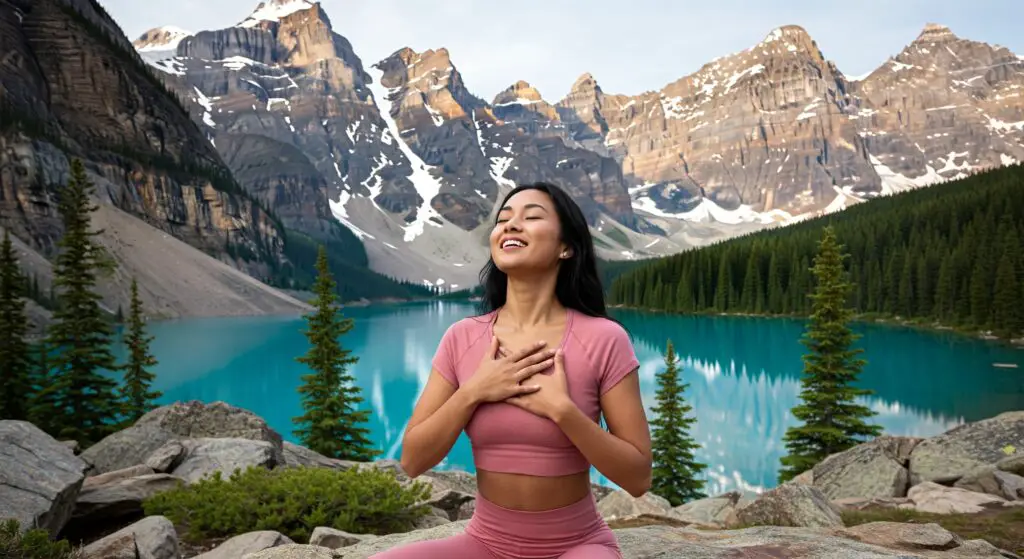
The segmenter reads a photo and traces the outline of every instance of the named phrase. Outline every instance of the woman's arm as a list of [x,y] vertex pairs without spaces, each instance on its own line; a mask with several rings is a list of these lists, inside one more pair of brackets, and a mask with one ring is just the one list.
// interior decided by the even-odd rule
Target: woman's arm
[[463,389],[458,389],[433,369],[425,387],[416,405],[407,425],[403,439],[400,463],[402,468],[408,476],[414,478],[435,466],[446,456],[472,416],[478,402]]
[[594,467],[614,483],[634,497],[640,497],[648,491],[651,485],[652,457],[649,427],[641,399],[638,374],[635,369],[601,397],[601,407],[609,430],[605,431],[599,424],[589,418],[570,400],[558,408],[552,419]]

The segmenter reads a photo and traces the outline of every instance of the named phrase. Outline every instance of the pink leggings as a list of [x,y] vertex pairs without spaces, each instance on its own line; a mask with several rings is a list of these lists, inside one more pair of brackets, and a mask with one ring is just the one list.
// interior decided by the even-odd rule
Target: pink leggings
[[373,555],[370,559],[622,559],[621,553],[614,534],[597,511],[595,498],[591,495],[571,505],[546,511],[519,511],[500,507],[477,494],[474,513],[463,533],[445,538],[412,543]]

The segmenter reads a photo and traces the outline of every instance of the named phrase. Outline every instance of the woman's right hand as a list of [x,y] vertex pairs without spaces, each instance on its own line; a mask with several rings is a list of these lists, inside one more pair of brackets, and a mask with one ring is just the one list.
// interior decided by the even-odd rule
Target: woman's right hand
[[520,383],[537,373],[553,365],[554,350],[539,351],[547,344],[542,340],[509,355],[499,355],[499,342],[496,336],[492,338],[489,350],[482,359],[475,373],[464,386],[473,396],[473,400],[480,403],[501,401],[513,396],[530,393],[539,390],[538,386]]

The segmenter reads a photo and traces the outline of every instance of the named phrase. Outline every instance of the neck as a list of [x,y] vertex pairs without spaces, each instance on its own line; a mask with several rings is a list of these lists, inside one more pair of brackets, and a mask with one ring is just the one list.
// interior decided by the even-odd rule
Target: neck
[[555,294],[555,289],[557,282],[557,273],[541,277],[521,278],[508,277],[506,301],[501,310],[508,325],[514,328],[527,328],[559,322],[564,315],[565,309],[558,300]]

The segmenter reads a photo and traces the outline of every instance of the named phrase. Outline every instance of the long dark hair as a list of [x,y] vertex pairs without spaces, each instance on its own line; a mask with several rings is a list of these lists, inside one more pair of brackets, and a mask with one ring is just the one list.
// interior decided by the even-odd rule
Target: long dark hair
[[[546,182],[539,182],[518,186],[508,193],[497,208],[503,207],[512,196],[521,191],[531,189],[545,192],[553,201],[561,226],[561,239],[571,250],[571,256],[563,260],[559,269],[555,291],[558,301],[564,306],[590,316],[609,318],[606,308],[603,289],[597,269],[593,240],[586,219],[576,202],[560,187]],[[479,281],[484,291],[479,307],[482,314],[492,312],[506,303],[508,278],[494,263],[490,257],[479,273]]]

